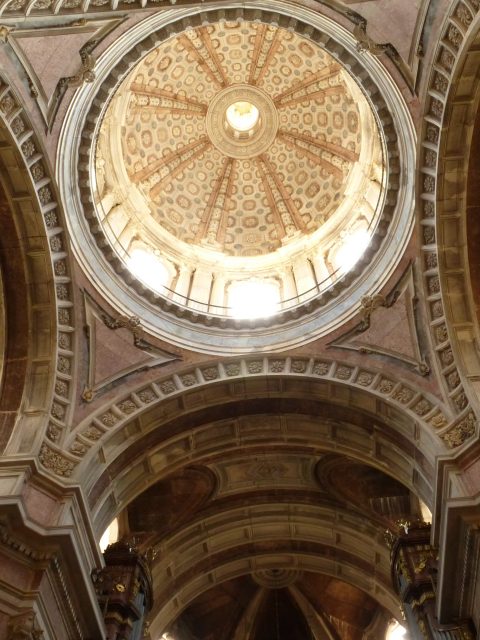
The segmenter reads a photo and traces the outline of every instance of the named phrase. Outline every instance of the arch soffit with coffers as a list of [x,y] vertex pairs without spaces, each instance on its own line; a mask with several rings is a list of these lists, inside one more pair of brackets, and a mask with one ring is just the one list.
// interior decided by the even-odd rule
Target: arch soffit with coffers
[[[480,354],[479,345],[480,333],[474,307],[469,269],[467,238],[468,165],[470,157],[473,128],[480,102],[479,70],[480,66],[480,33],[476,32],[466,44],[458,65],[458,70],[453,79],[445,109],[443,128],[440,140],[437,193],[437,223],[440,277],[444,309],[460,375],[465,385],[470,388],[471,401],[477,412],[480,408]],[[480,18],[477,22],[477,30],[480,26]]]
[[[439,409],[431,405],[425,421],[399,401],[393,403],[383,394],[366,390],[357,380],[367,380],[365,369],[348,369],[353,383],[347,384],[334,376],[346,375],[345,368],[313,360],[293,361],[298,368],[300,361],[305,368],[305,375],[245,375],[253,363],[267,373],[273,363],[264,360],[232,361],[203,369],[216,377],[209,382],[200,382],[201,370],[195,374],[195,386],[181,387],[182,383],[193,385],[192,373],[160,380],[118,401],[116,405],[79,425],[71,440],[74,449],[81,445],[85,448],[83,460],[78,458],[75,468],[72,453],[65,460],[70,462],[72,478],[84,479],[83,488],[88,495],[98,532],[146,486],[186,465],[238,451],[239,441],[244,448],[264,446],[267,441],[270,447],[303,447],[310,455],[317,450],[340,450],[376,466],[387,465],[392,475],[418,493],[427,504],[431,504],[432,478],[435,456],[448,452],[429,422]],[[412,396],[412,405],[424,409],[426,399]],[[322,380],[314,371],[332,370],[331,379]],[[268,429],[268,414],[277,416]],[[377,372],[376,384],[386,380]],[[402,385],[396,390],[404,398]]]
[[[155,412],[158,425],[168,416],[172,418],[186,412],[202,395],[202,402],[208,404],[219,402],[223,392],[230,401],[245,392],[243,385],[258,385],[250,392],[270,395],[283,377],[290,379],[291,392],[299,395],[312,393],[312,384],[322,398],[326,392],[338,402],[346,401],[361,409],[367,407],[371,414],[382,420],[386,417],[401,416],[400,423],[416,425],[428,441],[428,452],[447,453],[442,441],[448,446],[450,411],[438,399],[407,384],[390,379],[380,371],[341,363],[324,358],[295,358],[285,357],[234,359],[223,362],[216,362],[158,378],[155,382],[139,387],[110,404],[99,409],[76,425],[64,441],[45,443],[41,453],[42,464],[60,477],[77,477],[93,464],[93,478],[98,474],[97,451],[107,446],[113,456],[112,434],[118,443],[122,442],[119,430],[130,432],[127,426],[145,413]],[[258,388],[261,379],[270,380],[264,389]],[[120,444],[119,451],[125,446]]]
[[[5,77],[0,74],[0,123],[2,143],[0,150],[0,163],[3,177],[2,182],[12,214],[18,244],[16,254],[8,259],[21,258],[19,277],[12,286],[25,289],[15,292],[15,300],[7,301],[7,313],[9,304],[18,305],[12,310],[18,315],[9,329],[7,324],[7,339],[18,341],[15,347],[18,361],[25,357],[26,365],[23,374],[15,379],[15,389],[6,390],[10,397],[19,396],[17,406],[8,408],[16,413],[15,424],[3,424],[2,447],[4,454],[35,453],[39,449],[51,408],[56,354],[57,331],[57,300],[63,297],[63,287],[68,291],[67,260],[65,249],[58,253],[52,265],[51,256],[57,239],[62,233],[51,181],[39,142],[19,99]],[[18,352],[22,340],[27,342],[23,357]],[[2,384],[9,385],[8,369]],[[13,277],[14,270],[10,274],[5,264],[6,276]],[[67,393],[63,401],[68,404]],[[16,335],[20,329],[24,335]],[[62,273],[66,273],[60,278],[55,277]],[[22,317],[27,317],[25,326]]]
[[[425,297],[437,370],[452,408],[458,415],[456,425],[451,430],[451,444],[457,448],[472,441],[478,430],[477,418],[479,407],[478,396],[469,378],[472,368],[478,371],[478,358],[472,338],[473,319],[469,302],[470,291],[464,232],[464,217],[458,215],[458,207],[464,207],[461,183],[465,157],[465,143],[469,144],[471,137],[471,126],[461,134],[447,125],[454,111],[456,87],[471,93],[472,86],[460,81],[468,51],[476,37],[480,23],[480,0],[455,0],[451,5],[440,32],[438,43],[432,59],[431,71],[425,94],[425,112],[422,133],[420,139],[418,185],[417,189]],[[449,158],[448,154],[456,144],[457,154]],[[457,115],[463,119],[465,111]]]

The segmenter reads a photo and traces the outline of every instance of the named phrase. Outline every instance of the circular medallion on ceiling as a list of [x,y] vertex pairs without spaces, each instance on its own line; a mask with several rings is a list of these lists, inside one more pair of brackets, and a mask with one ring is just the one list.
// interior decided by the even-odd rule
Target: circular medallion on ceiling
[[302,577],[302,571],[297,569],[285,568],[275,568],[271,569],[258,570],[252,573],[252,577],[255,582],[261,586],[270,589],[280,589],[292,585]]
[[245,84],[236,84],[219,91],[209,104],[206,116],[206,129],[209,139],[218,150],[227,157],[240,159],[256,157],[268,150],[276,137],[278,126],[278,116],[276,107],[271,98],[259,88]]
[[[65,150],[81,138],[77,156],[84,220],[115,271],[126,279],[118,292],[112,276],[107,290],[127,307],[144,318],[150,327],[181,340],[200,322],[209,327],[187,343],[218,345],[215,330],[228,331],[240,351],[251,349],[236,329],[261,329],[261,346],[303,341],[328,330],[392,271],[411,228],[411,191],[407,186],[412,172],[398,169],[405,158],[413,165],[411,123],[394,87],[380,74],[376,60],[366,56],[366,72],[354,79],[348,70],[360,64],[353,43],[328,37],[329,21],[310,12],[305,20],[284,18],[271,24],[267,11],[242,8],[205,11],[200,27],[189,15],[171,23],[152,16],[104,56],[96,84],[77,93],[80,115],[90,109],[85,121],[72,112],[62,135],[62,157],[76,157]],[[73,236],[87,271],[105,270],[88,238]],[[311,317],[297,335],[292,324],[306,315]],[[239,323],[237,319],[255,317],[263,317],[256,325]],[[71,162],[58,164],[67,176]],[[64,196],[75,207],[75,193]],[[277,5],[288,13],[286,2]],[[275,326],[273,333],[262,328]],[[382,76],[380,88],[374,82]]]

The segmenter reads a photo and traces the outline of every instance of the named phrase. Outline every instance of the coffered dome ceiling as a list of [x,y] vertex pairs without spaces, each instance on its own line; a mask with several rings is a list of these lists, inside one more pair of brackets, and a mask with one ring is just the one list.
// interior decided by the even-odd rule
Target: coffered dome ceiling
[[[272,25],[249,21],[220,22],[189,29],[165,41],[141,60],[116,91],[103,119],[98,136],[94,193],[99,217],[106,235],[125,262],[139,248],[165,259],[168,287],[175,289],[182,266],[208,272],[220,265],[229,279],[248,276],[277,277],[281,269],[299,267],[294,263],[309,258],[314,280],[297,275],[297,294],[329,278],[342,266],[334,257],[345,240],[359,232],[370,235],[377,221],[384,180],[382,146],[371,108],[356,83],[328,52],[297,33]],[[291,295],[280,276],[281,299]],[[192,296],[202,300],[201,286]]]

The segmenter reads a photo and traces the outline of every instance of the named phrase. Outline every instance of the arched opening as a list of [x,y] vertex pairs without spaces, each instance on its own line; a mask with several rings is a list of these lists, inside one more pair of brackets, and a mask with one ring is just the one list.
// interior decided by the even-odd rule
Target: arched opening
[[32,451],[38,449],[46,427],[43,417],[48,412],[53,382],[50,375],[54,370],[54,361],[56,334],[55,294],[46,233],[44,223],[29,171],[15,142],[6,125],[0,122],[0,264],[3,287],[2,300],[4,327],[3,335],[4,343],[1,347],[3,361],[0,398],[0,452]]

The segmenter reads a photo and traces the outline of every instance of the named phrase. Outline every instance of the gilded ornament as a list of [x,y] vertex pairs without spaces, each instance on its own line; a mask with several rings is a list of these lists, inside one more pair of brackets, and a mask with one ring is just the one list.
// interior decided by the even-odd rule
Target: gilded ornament
[[428,279],[428,288],[429,292],[431,295],[436,294],[440,292],[440,283],[439,278],[436,276]]
[[440,63],[447,71],[451,71],[453,67],[455,60],[455,58],[452,53],[445,48],[443,48],[439,59]]
[[466,408],[468,404],[468,400],[464,392],[463,391],[457,395],[454,399],[455,404],[458,409],[460,411]]
[[427,269],[435,269],[438,265],[437,254],[433,252],[430,252],[426,254],[425,259]]
[[435,332],[437,340],[438,343],[442,343],[448,340],[448,334],[447,329],[445,325],[441,325],[437,327],[436,326]]
[[148,404],[157,399],[157,396],[149,387],[138,392],[138,397],[142,403],[147,404]]
[[250,374],[257,374],[262,372],[263,370],[263,361],[251,361],[247,363],[247,369]]
[[69,298],[69,293],[68,286],[64,284],[60,284],[56,286],[56,293],[59,300],[68,300]]
[[209,367],[207,368],[202,370],[202,374],[205,380],[207,381],[211,381],[217,379],[219,376],[218,368],[216,367]]
[[[430,201],[425,201],[423,207],[424,214],[425,218],[430,218],[434,217],[435,212],[434,203]],[[428,130],[427,128],[427,132],[428,134]]]
[[304,373],[306,370],[307,363],[303,360],[292,360],[290,370],[294,373]]
[[71,476],[74,468],[74,463],[66,459],[60,454],[53,450],[44,443],[41,448],[39,456],[40,461],[44,467],[52,471],[58,476],[69,477]]
[[433,193],[435,190],[435,179],[432,175],[428,175],[424,177],[423,186],[426,193]]
[[0,25],[0,41],[4,42],[5,43],[7,42],[10,34],[14,29],[15,28],[7,25]]
[[131,400],[125,400],[117,405],[117,406],[122,413],[126,414],[130,414],[134,412],[138,409],[137,405]]
[[118,419],[114,414],[110,412],[107,412],[101,416],[100,420],[105,426],[110,427],[114,426],[118,421]]
[[10,94],[6,94],[0,101],[0,109],[7,117],[11,111],[16,107],[16,104],[14,100]]
[[471,411],[469,414],[447,432],[441,435],[441,437],[450,448],[454,448],[459,446],[465,442],[466,440],[474,435],[476,431],[477,422],[474,415]]
[[26,140],[21,146],[22,151],[24,155],[27,159],[31,158],[35,153],[36,152],[36,148],[32,140]]
[[49,187],[47,186],[43,186],[45,187],[41,187],[38,191],[38,196],[41,203],[44,206],[48,204],[52,201],[52,193]]
[[443,315],[443,307],[442,303],[439,299],[438,301],[433,302],[431,306],[432,316],[434,319],[441,318]]
[[284,371],[285,365],[285,360],[273,360],[269,362],[269,370],[273,373],[280,373]]
[[456,17],[465,28],[469,27],[472,21],[473,17],[470,11],[466,7],[466,6],[462,4],[458,4],[455,13]]
[[447,38],[449,41],[454,47],[458,49],[460,46],[463,39],[463,37],[459,30],[454,25],[450,25],[447,32]]
[[321,376],[327,375],[330,369],[331,364],[326,362],[316,362],[314,365],[313,370],[313,374]]
[[454,371],[447,375],[447,383],[450,390],[452,390],[456,388],[460,383],[460,378],[458,373],[455,369]]
[[80,457],[84,456],[87,451],[88,451],[89,447],[88,447],[83,443],[77,440],[75,440],[70,447],[69,451],[73,454]]
[[393,399],[397,400],[403,404],[406,404],[411,401],[415,393],[410,389],[403,386],[397,389],[393,395]]
[[189,387],[194,385],[197,384],[197,379],[195,375],[193,374],[185,374],[179,377],[182,383],[185,387]]
[[60,276],[65,276],[67,272],[66,262],[63,260],[58,260],[54,263],[54,267],[55,275]]
[[[446,94],[448,87],[448,79],[444,75],[437,72],[434,77],[433,85],[436,90],[444,95]],[[435,160],[436,162],[436,153],[432,151]],[[435,166],[435,162],[429,165],[426,166]]]
[[91,402],[93,399],[95,394],[91,388],[85,387],[81,395],[82,399],[87,402]]
[[431,423],[434,428],[439,429],[445,427],[447,424],[447,420],[443,414],[439,413],[431,419]]
[[389,394],[393,390],[394,384],[391,380],[386,379],[382,379],[379,384],[378,388],[379,392],[385,394]]
[[14,135],[18,137],[19,135],[25,131],[25,124],[21,117],[17,116],[18,117],[14,118],[10,124],[10,126]]
[[432,405],[425,399],[421,399],[414,407],[413,409],[415,413],[420,416],[424,416],[426,414],[432,409]]
[[52,251],[55,252],[59,252],[62,250],[63,246],[62,240],[60,236],[56,235],[57,236],[53,236],[50,240],[50,246]]
[[85,437],[90,440],[95,441],[99,440],[102,436],[102,432],[94,426],[91,426],[85,430],[82,434]]
[[71,323],[70,312],[68,309],[64,308],[60,308],[58,311],[58,321],[60,325],[68,326]]
[[55,384],[55,393],[60,396],[64,397],[68,397],[68,384],[66,381],[62,380],[57,380]]
[[365,371],[361,371],[358,376],[356,381],[358,385],[364,386],[368,386],[372,383],[374,379],[374,375],[372,373]]
[[160,390],[165,394],[169,394],[174,392],[178,389],[177,388],[173,380],[167,380],[159,385]]
[[58,359],[57,363],[58,371],[65,374],[69,374],[71,369],[71,366],[70,359],[64,356],[59,356]]
[[353,370],[352,368],[345,366],[339,366],[336,371],[335,373],[335,377],[342,380],[347,380],[351,377]]
[[40,162],[36,162],[36,163],[32,165],[31,170],[32,176],[35,182],[37,182],[43,178],[45,177],[45,171],[42,163]]
[[51,423],[50,423],[47,430],[47,436],[52,442],[56,442],[58,439],[60,435],[60,429],[55,425]]

